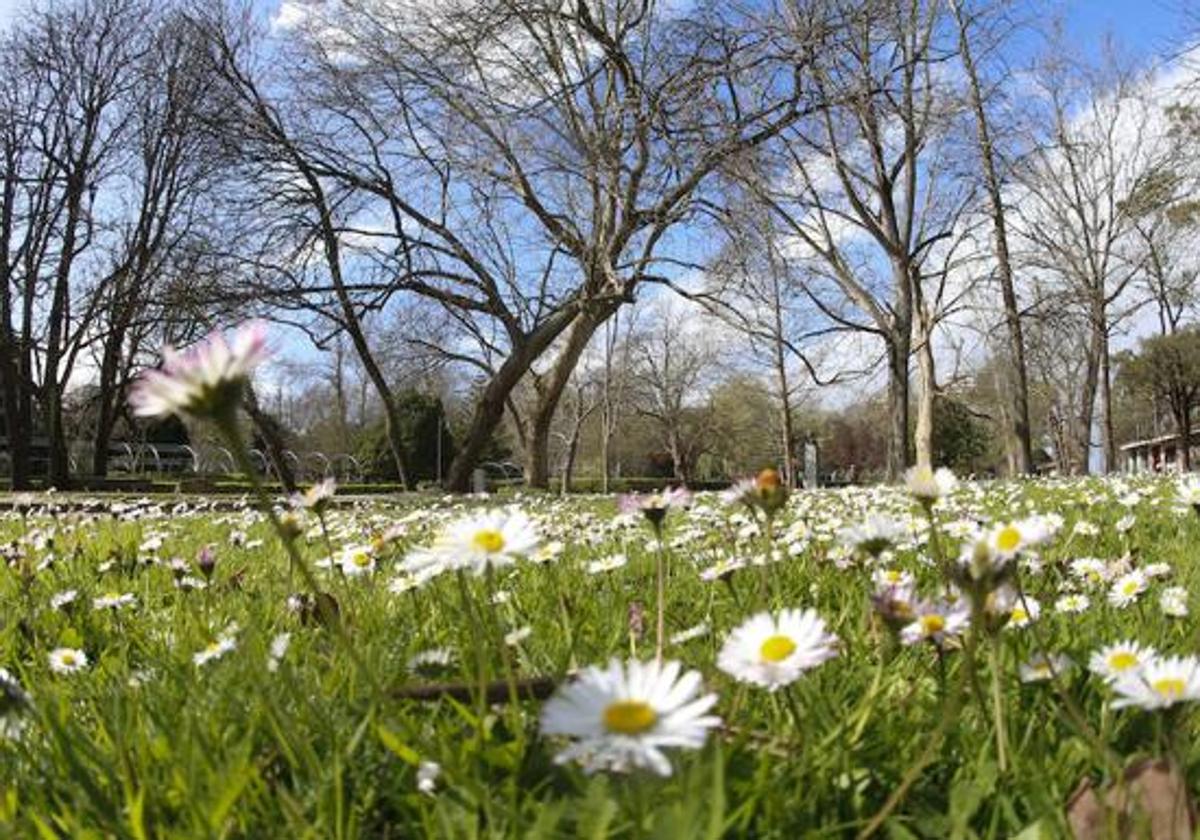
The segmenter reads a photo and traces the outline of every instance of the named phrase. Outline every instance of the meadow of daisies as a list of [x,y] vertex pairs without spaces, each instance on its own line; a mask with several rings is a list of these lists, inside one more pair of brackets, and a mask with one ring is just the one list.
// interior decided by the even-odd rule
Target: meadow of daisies
[[[1191,703],[1200,697],[1195,608],[1200,485],[1169,478],[957,483],[946,472],[913,471],[906,486],[787,493],[770,470],[720,496],[675,492],[624,499],[515,495],[485,498],[415,496],[386,501],[342,498],[326,483],[291,499],[114,500],[51,495],[12,498],[0,526],[4,544],[0,837],[844,837],[1060,837],[1089,801],[1093,823],[1117,834],[1171,816],[1184,838],[1200,762]],[[1138,767],[1159,770],[1158,788],[1139,787]]]

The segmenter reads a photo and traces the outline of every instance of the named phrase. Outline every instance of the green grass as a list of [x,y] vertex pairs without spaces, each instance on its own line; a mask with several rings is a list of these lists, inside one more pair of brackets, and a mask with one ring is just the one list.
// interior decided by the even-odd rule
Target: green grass
[[[802,553],[768,566],[769,588],[756,567],[737,572],[730,584],[701,581],[698,571],[723,555],[763,556],[762,538],[737,539],[739,523],[713,498],[689,514],[669,515],[668,634],[706,622],[712,631],[666,652],[703,673],[726,725],[700,751],[672,753],[673,777],[594,775],[552,763],[558,745],[538,736],[538,701],[491,706],[481,721],[474,700],[404,700],[402,691],[425,680],[407,668],[412,655],[439,647],[455,651],[455,666],[432,679],[474,685],[478,650],[494,680],[505,676],[494,633],[467,614],[453,574],[397,596],[386,587],[405,553],[470,506],[415,498],[331,511],[329,525],[336,544],[359,543],[417,511],[403,538],[381,553],[374,577],[350,579],[318,572],[340,607],[358,665],[335,632],[288,610],[287,597],[304,589],[265,519],[253,511],[197,513],[150,509],[135,520],[80,513],[0,519],[9,562],[0,575],[0,661],[32,697],[32,708],[6,715],[9,737],[0,738],[0,837],[464,837],[841,837],[855,835],[876,814],[930,741],[963,662],[961,652],[947,652],[944,689],[933,646],[896,647],[870,611],[870,572],[836,565],[834,532],[876,510],[921,519],[902,494],[859,489],[794,496],[775,533],[801,518],[812,532]],[[1043,569],[1022,579],[1044,610],[1033,628],[1003,630],[999,676],[1011,765],[1000,772],[992,705],[969,691],[961,715],[882,831],[888,837],[1055,837],[1065,832],[1063,805],[1082,777],[1103,781],[1112,770],[1096,738],[1124,762],[1163,752],[1169,735],[1193,790],[1200,779],[1193,715],[1110,709],[1111,692],[1080,667],[1061,686],[1088,728],[1082,729],[1053,685],[1019,683],[1016,667],[1043,646],[1083,665],[1098,646],[1128,636],[1181,655],[1197,650],[1196,622],[1162,616],[1156,596],[1168,584],[1196,591],[1200,517],[1175,512],[1169,483],[1147,483],[1129,536],[1118,533],[1123,485],[1090,480],[964,487],[940,520],[978,514],[1006,520],[1033,512],[1062,514],[1066,526],[1042,553]],[[533,633],[513,651],[517,677],[562,676],[574,665],[601,664],[613,656],[653,656],[654,560],[649,530],[617,526],[610,501],[527,496],[516,499],[566,550],[550,565],[520,564],[499,570],[495,585],[510,597],[491,607],[484,579],[468,579],[471,603],[492,613],[505,631],[529,625]],[[767,606],[815,607],[842,641],[841,656],[807,673],[786,696],[735,683],[714,666],[728,630]],[[1061,616],[1052,607],[1068,578],[1064,563],[1086,555],[1113,561],[1130,551],[1134,565],[1167,562],[1173,571],[1128,608],[1116,609],[1097,588],[1087,613]],[[191,559],[213,542],[218,560],[211,587],[200,592],[176,589],[169,558]],[[52,674],[46,656],[57,646],[80,647],[92,661],[85,672]],[[913,571],[927,593],[940,586],[939,572],[910,548],[897,552],[893,565]],[[200,667],[191,658],[235,622],[237,649]],[[109,591],[135,594],[137,605],[117,610],[93,610],[91,598]],[[436,761],[443,769],[433,796],[416,790],[419,762]],[[617,550],[629,555],[628,566],[592,577],[586,564]],[[292,633],[290,648],[277,672],[267,670],[269,644],[281,632]],[[318,528],[300,546],[310,563],[328,554]],[[646,635],[631,637],[628,613],[635,603],[644,607]],[[73,588],[79,596],[68,609],[51,609],[50,597]],[[153,562],[138,546],[157,532],[163,540]],[[1096,537],[1070,536],[1081,518],[1101,527]],[[230,544],[232,531],[243,531],[256,548]],[[992,675],[983,656],[980,676],[985,696]]]

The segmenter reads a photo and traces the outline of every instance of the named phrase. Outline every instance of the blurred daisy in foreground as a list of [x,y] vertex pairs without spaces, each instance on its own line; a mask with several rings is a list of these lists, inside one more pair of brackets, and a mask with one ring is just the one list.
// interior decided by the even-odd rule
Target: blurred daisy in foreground
[[794,682],[806,671],[837,655],[838,638],[827,632],[824,620],[812,609],[800,610],[783,610],[777,617],[767,612],[757,614],[732,631],[720,651],[717,664],[720,669],[740,681],[764,687],[771,691]]
[[1154,648],[1129,640],[1124,640],[1105,647],[1093,653],[1088,662],[1088,669],[1103,679],[1111,681],[1135,674],[1158,655]]
[[559,689],[542,708],[541,731],[544,735],[571,737],[575,742],[555,756],[556,763],[579,762],[587,772],[606,770],[623,772],[636,768],[647,768],[661,776],[670,776],[671,766],[662,748],[673,747],[697,749],[703,746],[709,730],[720,725],[720,718],[707,714],[717,701],[716,694],[700,695],[701,677],[698,671],[682,673],[679,662],[623,662],[613,658],[605,668],[594,666],[584,669],[577,678]]
[[265,326],[256,322],[244,326],[236,331],[230,341],[216,331],[184,352],[179,352],[168,346],[164,348],[162,368],[143,372],[130,395],[130,402],[136,415],[142,417],[164,417],[175,413],[199,418],[228,417],[236,408],[250,374],[268,357]]
[[1121,677],[1112,683],[1112,687],[1117,696],[1112,705],[1116,708],[1135,706],[1144,709],[1166,708],[1181,702],[1191,702],[1200,699],[1200,660],[1192,656],[1154,659],[1138,672]]
[[57,674],[71,674],[85,669],[89,663],[88,657],[84,651],[71,648],[60,647],[51,651],[48,658],[51,671]]

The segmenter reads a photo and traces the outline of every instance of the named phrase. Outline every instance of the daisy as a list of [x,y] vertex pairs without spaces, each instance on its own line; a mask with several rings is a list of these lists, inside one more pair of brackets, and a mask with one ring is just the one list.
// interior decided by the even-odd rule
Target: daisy
[[89,663],[88,657],[84,651],[71,648],[59,647],[49,653],[49,663],[51,671],[58,674],[71,674],[85,669]]
[[431,567],[439,570],[468,569],[479,575],[487,569],[510,564],[532,553],[540,541],[532,521],[521,511],[491,510],[451,523],[439,536],[430,549],[410,554],[402,563],[403,570],[416,574]]
[[667,488],[659,493],[644,495],[634,493],[622,495],[618,499],[618,509],[625,514],[641,513],[656,531],[661,527],[667,512],[673,508],[687,508],[692,502],[692,494],[685,487]]
[[903,532],[899,523],[889,518],[873,514],[858,525],[843,529],[839,534],[840,541],[849,548],[872,557],[877,557],[884,551],[893,547]]
[[417,788],[420,793],[428,795],[432,795],[436,792],[437,781],[441,773],[441,766],[436,762],[424,760],[419,763],[416,777],[417,783]]
[[448,669],[453,666],[455,659],[454,651],[446,648],[434,648],[414,654],[407,662],[407,669],[415,675],[422,676],[434,675]]
[[123,593],[109,592],[93,599],[93,608],[97,610],[108,609],[117,609],[134,604],[136,601],[136,596],[131,593]]
[[218,638],[203,649],[193,655],[194,665],[201,666],[224,656],[236,648],[236,639],[229,635]]
[[1077,614],[1086,611],[1090,605],[1090,601],[1086,595],[1075,593],[1065,595],[1056,600],[1055,605],[1056,612],[1068,614]]
[[590,563],[587,568],[588,574],[594,575],[615,570],[624,567],[627,563],[627,556],[622,553],[616,553]]
[[291,637],[291,633],[283,632],[276,635],[272,640],[269,647],[267,668],[270,673],[277,672],[280,665],[290,645]]
[[1108,594],[1109,603],[1119,608],[1123,608],[1135,602],[1138,598],[1147,588],[1147,580],[1144,573],[1136,570],[1123,575],[1115,581]]
[[1181,702],[1200,700],[1200,660],[1193,656],[1156,658],[1148,662],[1140,671],[1128,674],[1114,681],[1112,687],[1117,696],[1112,705],[1116,708],[1135,706],[1145,709],[1167,708]]
[[761,686],[773,691],[798,679],[803,672],[837,656],[838,638],[827,632],[824,620],[812,609],[783,611],[776,617],[767,612],[757,614],[732,631],[721,649],[717,663],[719,668],[739,681]]
[[1019,628],[1024,628],[1037,619],[1041,613],[1041,607],[1038,601],[1029,596],[1020,596],[1014,602],[1009,612],[1008,626]]
[[328,477],[315,484],[302,493],[298,492],[292,494],[289,501],[293,507],[312,510],[317,513],[321,513],[328,506],[329,500],[333,498],[336,492],[336,480],[332,477]]
[[1025,683],[1043,682],[1063,673],[1073,667],[1073,663],[1070,658],[1062,654],[1045,655],[1036,654],[1028,661],[1020,665],[1019,670],[1020,680]]
[[1107,646],[1093,653],[1088,661],[1088,667],[1091,672],[1110,682],[1133,674],[1140,670],[1159,655],[1154,649],[1134,641],[1125,640]]
[[723,558],[700,572],[700,579],[707,582],[726,580],[735,572],[746,567],[746,560],[741,557],[732,556]]
[[1188,594],[1186,588],[1179,586],[1165,588],[1160,594],[1159,599],[1160,609],[1165,616],[1176,618],[1188,617],[1189,612],[1187,602]]
[[912,609],[913,619],[901,630],[900,637],[904,645],[912,645],[924,641],[930,641],[940,646],[947,639],[961,634],[969,624],[969,617],[966,605],[961,600],[954,604],[943,602],[921,602],[913,605]]
[[682,645],[688,642],[706,635],[710,632],[711,628],[707,621],[685,629],[673,634],[669,639],[669,643],[673,645]]
[[957,484],[957,480],[952,471],[945,467],[938,468],[935,472],[930,466],[917,465],[906,471],[904,478],[905,485],[908,492],[921,503],[929,505],[952,492]]
[[599,770],[627,771],[633,768],[646,768],[663,777],[671,775],[671,765],[661,749],[668,747],[697,749],[703,746],[709,730],[720,725],[720,718],[707,714],[717,701],[716,694],[699,695],[702,678],[697,670],[681,674],[680,662],[632,662],[625,664],[615,658],[605,667],[589,666],[574,680],[559,689],[543,708],[541,716],[541,733],[571,737],[575,742],[555,756],[556,763],[579,761],[587,773]]
[[245,383],[251,374],[268,356],[265,326],[256,322],[238,328],[230,342],[216,331],[182,354],[169,346],[163,349],[163,363],[160,369],[143,371],[130,396],[130,402],[136,415],[143,417],[163,417],[173,414],[188,415],[197,418],[226,417],[236,408]]
[[369,575],[375,571],[376,565],[375,557],[371,545],[356,545],[343,550],[340,556],[338,566],[347,577],[356,577],[364,575]]
[[78,593],[73,588],[56,593],[50,598],[50,605],[52,609],[59,610],[66,608],[76,601]]

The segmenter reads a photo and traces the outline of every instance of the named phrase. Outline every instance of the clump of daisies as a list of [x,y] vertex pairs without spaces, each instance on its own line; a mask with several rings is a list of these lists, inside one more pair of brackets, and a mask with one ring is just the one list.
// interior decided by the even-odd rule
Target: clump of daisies
[[717,694],[702,694],[701,675],[696,671],[683,672],[679,661],[622,662],[613,658],[606,667],[589,666],[548,700],[541,712],[541,730],[544,735],[567,737],[573,742],[555,756],[556,763],[578,762],[587,773],[603,770],[621,772],[645,768],[664,778],[672,773],[671,763],[662,750],[666,748],[698,749],[703,746],[710,730],[720,725],[720,719],[708,713],[717,702]]
[[774,615],[766,611],[753,616],[729,634],[719,654],[717,666],[735,679],[774,691],[795,682],[804,672],[838,655],[838,638],[827,631],[825,621],[812,609],[789,609]]

